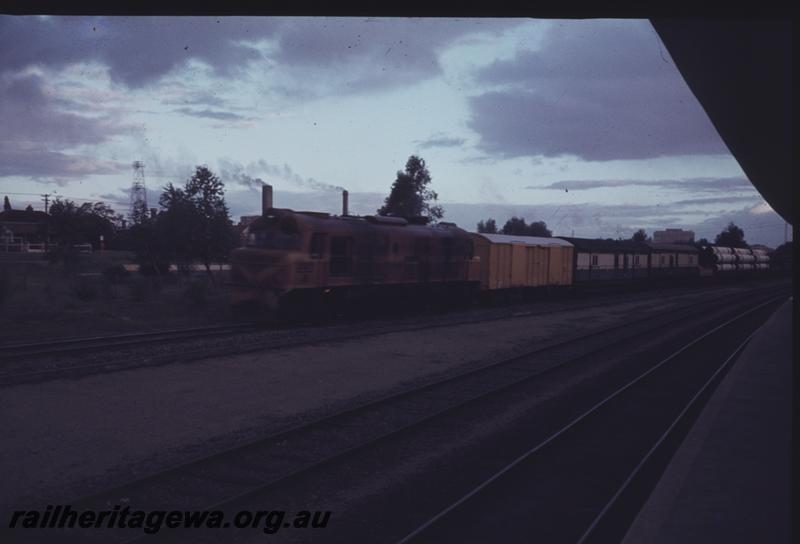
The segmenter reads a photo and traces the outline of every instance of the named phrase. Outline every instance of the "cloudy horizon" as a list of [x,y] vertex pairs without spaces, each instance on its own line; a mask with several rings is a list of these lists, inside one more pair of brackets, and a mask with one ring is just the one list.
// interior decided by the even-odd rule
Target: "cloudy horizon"
[[276,187],[276,205],[335,212],[340,208],[339,189],[349,189],[354,213],[374,213],[410,154],[425,158],[448,220],[472,231],[478,220],[494,217],[500,225],[512,215],[543,221],[558,235],[625,237],[637,229],[686,228],[710,239],[731,220],[744,229],[749,243],[782,244],[785,224],[754,189],[686,85],[650,23],[645,20],[440,19],[300,17],[84,17],[0,16],[0,193],[8,194],[15,208],[41,207],[39,193],[60,194],[73,199],[103,200],[125,213],[135,159],[145,163],[145,179],[155,204],[159,187],[187,179],[196,165],[205,164],[226,182],[226,196],[234,217],[257,213],[259,179]]

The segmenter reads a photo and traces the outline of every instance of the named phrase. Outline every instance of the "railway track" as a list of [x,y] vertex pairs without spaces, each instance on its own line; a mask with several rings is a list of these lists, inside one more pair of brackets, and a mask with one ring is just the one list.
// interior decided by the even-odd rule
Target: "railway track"
[[[261,331],[253,322],[211,327],[88,338],[69,339],[61,341],[8,346],[0,349],[0,364],[11,362],[15,360],[58,355],[80,355],[111,351],[110,356],[96,361],[77,361],[46,368],[27,368],[0,373],[0,387],[63,378],[69,378],[146,366],[152,366],[269,350],[283,349],[336,341],[347,341],[389,334],[465,325],[606,307],[619,301],[605,299],[585,304],[564,304],[544,309],[510,308],[497,314],[472,317],[432,316],[410,325],[378,325],[347,323],[346,331],[321,329],[282,329],[278,332],[285,337],[271,338],[273,331]],[[212,337],[232,337],[229,344],[193,347],[182,345],[174,351],[128,355],[112,353],[114,349],[141,347],[143,342],[162,344],[191,340],[203,341]],[[661,298],[665,294],[660,292],[646,293],[644,297],[627,297],[627,302],[644,302]],[[697,296],[697,292],[690,291],[672,298]],[[249,333],[257,333],[258,338],[240,338]],[[300,332],[286,338],[286,332]],[[769,285],[766,289],[781,288]],[[711,301],[717,299],[710,293]],[[260,338],[263,334],[268,335],[266,339]],[[719,298],[731,295],[723,294]]]
[[0,347],[0,362],[23,359],[69,354],[82,354],[87,352],[114,349],[132,346],[140,346],[143,342],[152,343],[160,343],[242,333],[257,330],[256,323],[233,323],[227,324],[203,327],[132,333],[91,337],[68,338],[43,342],[16,344],[7,345]]
[[[592,358],[626,343],[662,330],[668,325],[700,319],[708,320],[711,315],[741,312],[741,307],[751,305],[748,314],[786,296],[773,289],[754,293],[747,297],[718,300],[714,308],[691,306],[651,316],[538,347],[525,353],[388,395],[349,409],[279,431],[259,441],[193,460],[72,502],[73,508],[107,509],[119,503],[150,509],[192,509],[209,510],[224,509],[247,501],[272,489],[290,484],[294,479],[384,443],[492,398],[496,399],[521,386],[538,380],[549,373]],[[132,536],[138,541],[140,534],[116,530],[82,533],[76,541],[119,541]],[[199,536],[195,530],[176,535],[196,541]],[[152,536],[143,535],[150,541],[162,541]],[[167,538],[167,533],[156,536]]]
[[[439,542],[445,538],[460,542],[481,542],[491,539],[511,543],[538,540],[581,544],[619,542],[677,447],[713,391],[779,300],[786,301],[786,296],[765,301],[736,315],[696,337],[609,393],[489,476],[396,542],[400,544]],[[730,338],[735,339],[724,353],[717,353],[719,343]]]

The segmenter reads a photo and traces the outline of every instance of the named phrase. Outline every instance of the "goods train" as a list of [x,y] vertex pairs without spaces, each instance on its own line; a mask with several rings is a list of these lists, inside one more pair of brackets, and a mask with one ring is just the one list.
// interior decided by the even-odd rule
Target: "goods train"
[[761,273],[767,271],[769,258],[764,251],[710,246],[699,249],[693,245],[667,244],[559,237],[539,237],[470,233],[446,221],[430,226],[420,219],[380,216],[349,216],[345,191],[342,215],[273,208],[271,186],[263,187],[262,213],[243,232],[243,246],[231,252],[232,303],[238,307],[250,307],[266,314],[296,311],[309,312],[314,308],[387,298],[402,302],[421,296],[464,303],[486,295],[516,295],[523,292],[636,282],[642,285],[678,278]]

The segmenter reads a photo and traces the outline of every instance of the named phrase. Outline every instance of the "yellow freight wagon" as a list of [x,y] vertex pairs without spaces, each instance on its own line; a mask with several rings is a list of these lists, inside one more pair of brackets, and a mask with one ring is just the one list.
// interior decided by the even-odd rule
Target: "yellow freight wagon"
[[471,233],[475,249],[475,255],[479,257],[481,262],[481,287],[485,290],[553,286],[566,286],[572,284],[573,244],[557,238]]

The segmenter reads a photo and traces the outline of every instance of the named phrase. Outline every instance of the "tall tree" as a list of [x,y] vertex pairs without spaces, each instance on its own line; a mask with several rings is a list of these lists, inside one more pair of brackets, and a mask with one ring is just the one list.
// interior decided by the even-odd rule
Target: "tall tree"
[[485,222],[482,220],[478,222],[477,227],[477,232],[480,233],[496,234],[498,231],[497,227],[496,222],[493,218],[488,218]]
[[716,236],[715,241],[715,245],[728,247],[741,248],[745,248],[749,247],[745,240],[743,230],[731,222],[721,233]]
[[530,236],[547,237],[551,237],[552,233],[547,227],[545,221],[540,221],[536,222],[533,222],[528,225],[528,233]]
[[162,210],[155,219],[155,228],[159,242],[155,244],[152,250],[161,258],[175,263],[179,266],[186,265],[193,261],[202,262],[213,282],[210,266],[213,261],[226,261],[228,253],[236,244],[228,208],[224,199],[224,183],[205,166],[198,166],[194,174],[185,184],[184,188],[176,187],[170,183],[165,188],[159,200]]
[[644,229],[639,229],[632,235],[631,240],[635,242],[646,242],[650,241],[650,237],[649,237]]
[[506,222],[501,230],[501,234],[512,235],[527,235],[528,226],[527,225],[524,218],[514,216]]
[[393,183],[389,196],[385,200],[384,205],[376,212],[380,215],[391,215],[408,218],[413,217],[425,217],[430,221],[434,222],[442,218],[444,214],[442,206],[434,204],[438,198],[437,193],[428,187],[431,182],[431,176],[426,166],[424,159],[413,154],[408,160],[405,167],[405,171],[398,171],[396,179]]
[[526,236],[551,237],[552,233],[547,227],[545,222],[541,221],[526,224],[525,220],[526,219],[514,216],[506,222],[501,231],[502,234]]
[[4,203],[3,205],[4,211],[11,211],[12,209],[8,196],[4,196]]

